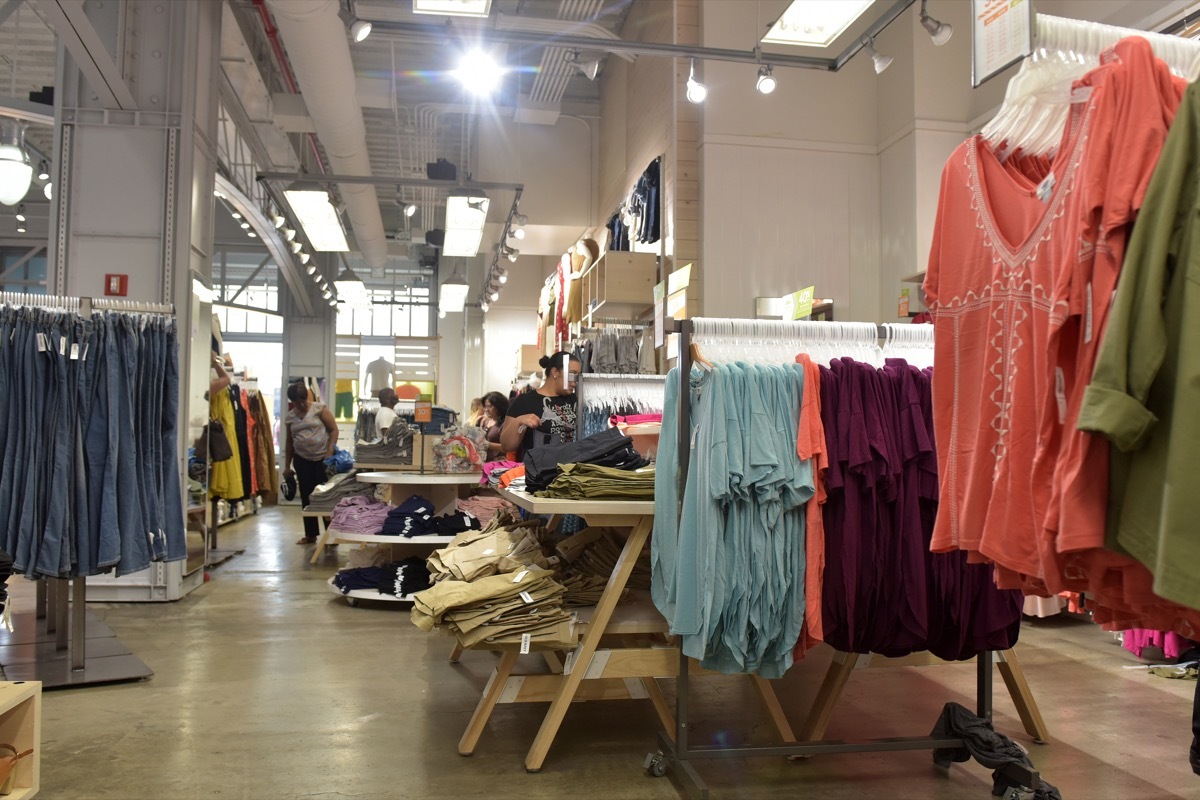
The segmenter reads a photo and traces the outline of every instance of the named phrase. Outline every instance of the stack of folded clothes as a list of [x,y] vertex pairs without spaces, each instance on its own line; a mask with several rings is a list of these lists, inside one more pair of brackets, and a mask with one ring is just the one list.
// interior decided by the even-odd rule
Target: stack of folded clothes
[[434,517],[434,508],[432,502],[415,494],[400,505],[390,510],[386,516],[378,533],[385,536],[401,536],[409,538],[420,536],[438,535],[443,536],[479,529],[482,525],[477,518],[464,511],[458,511],[438,517]]
[[510,469],[520,466],[517,462],[503,460],[485,463],[482,468],[482,474],[480,482],[481,486],[490,486],[493,488],[499,486],[501,476]]
[[456,503],[457,510],[471,515],[482,523],[487,524],[500,512],[513,512],[516,508],[508,501],[497,497],[479,496],[458,499]]
[[342,499],[334,509],[331,517],[330,528],[339,532],[374,535],[379,533],[391,509],[389,505],[365,496],[357,496]]
[[577,500],[654,500],[655,468],[648,467],[632,470],[625,470],[584,463],[572,463],[560,465],[560,472],[545,489],[537,492],[537,496],[547,498]]
[[311,495],[309,505],[305,507],[304,511],[321,511],[332,512],[343,499],[360,496],[373,496],[376,490],[375,486],[359,482],[355,477],[358,471],[353,471],[337,475],[324,484],[318,486]]
[[380,566],[373,566],[358,568],[344,569],[334,575],[333,582],[343,595],[355,590],[375,590],[382,594],[401,596],[414,594],[427,590],[431,584],[429,572],[422,560],[414,557]]
[[355,461],[367,463],[393,462],[399,465],[413,465],[414,429],[397,418],[392,424],[382,438],[376,443],[357,441],[355,445]]
[[576,442],[547,445],[533,449],[526,453],[524,460],[526,489],[531,492],[539,492],[545,489],[559,476],[563,464],[586,464],[623,470],[636,470],[647,466],[650,462],[633,448],[632,438],[622,435],[616,428],[611,428]]
[[[589,528],[563,539],[556,545],[556,553],[564,564],[564,574],[571,576],[600,579],[605,583],[614,571],[624,543],[619,536],[609,529],[601,528]],[[651,574],[648,564],[640,559],[635,565],[627,584],[628,589],[649,590],[651,583]]]
[[440,625],[455,635],[464,647],[484,646],[500,648],[519,647],[521,651],[566,649],[575,646],[577,639],[573,616],[563,609],[564,587],[553,579],[553,570],[531,567],[522,569],[515,574],[503,573],[482,577],[470,582],[454,580],[441,581],[413,597],[412,621],[422,630],[429,631]]
[[486,530],[465,532],[456,536],[450,545],[431,554],[427,562],[434,581],[453,580],[468,582],[497,573],[511,573],[530,566],[549,568],[553,565],[544,552],[542,541],[549,535],[539,519],[507,526],[491,525]]

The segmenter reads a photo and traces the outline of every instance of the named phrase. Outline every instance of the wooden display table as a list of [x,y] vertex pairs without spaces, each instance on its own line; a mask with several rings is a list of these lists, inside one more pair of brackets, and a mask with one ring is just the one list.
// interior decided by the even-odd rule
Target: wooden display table
[[42,683],[35,681],[18,681],[14,682],[0,682],[0,742],[10,744],[20,752],[32,749],[33,754],[19,760],[12,774],[12,792],[5,797],[13,800],[23,800],[34,797],[40,789],[40,771],[42,756],[41,725],[42,705]]
[[[669,626],[644,592],[634,592],[635,602],[618,605],[639,556],[648,542],[653,525],[654,501],[583,501],[540,499],[523,492],[503,489],[499,495],[528,512],[553,518],[569,514],[585,517],[589,525],[629,530],[614,570],[597,605],[578,610],[583,634],[577,646],[568,653],[562,674],[514,675],[519,653],[512,649],[504,652],[459,743],[460,754],[471,755],[497,703],[550,702],[549,709],[524,761],[528,772],[540,771],[571,703],[586,700],[649,699],[667,732],[676,728],[673,715],[655,679],[678,675],[680,655],[676,646],[600,646],[603,636],[616,636],[626,643],[653,635],[665,641]],[[795,741],[768,682],[753,679],[783,740]]]

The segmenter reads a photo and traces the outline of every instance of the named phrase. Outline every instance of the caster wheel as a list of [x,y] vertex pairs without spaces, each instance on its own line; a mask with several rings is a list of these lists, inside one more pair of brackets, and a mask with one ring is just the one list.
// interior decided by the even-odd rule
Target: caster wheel
[[348,603],[350,607],[356,607],[360,604],[357,598],[349,598]]
[[665,776],[667,771],[667,763],[665,758],[661,752],[648,754],[643,766],[644,768],[651,777],[660,778]]

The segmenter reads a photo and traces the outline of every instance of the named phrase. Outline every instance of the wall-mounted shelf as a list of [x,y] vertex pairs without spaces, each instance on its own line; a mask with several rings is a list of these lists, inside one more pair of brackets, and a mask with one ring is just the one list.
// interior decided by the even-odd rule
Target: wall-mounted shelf
[[910,283],[921,284],[924,282],[926,275],[926,271],[923,270],[918,272],[905,276],[899,280],[903,283]]
[[577,279],[582,282],[584,314],[590,316],[607,303],[626,304],[649,306],[653,301],[653,288],[657,280],[658,258],[657,254],[617,251],[608,251],[602,256]]

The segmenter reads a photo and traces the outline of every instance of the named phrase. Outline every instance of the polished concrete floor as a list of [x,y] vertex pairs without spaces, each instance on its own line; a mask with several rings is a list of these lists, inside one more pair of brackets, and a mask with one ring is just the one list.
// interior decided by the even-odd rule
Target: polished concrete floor
[[[396,604],[350,607],[324,584],[342,553],[310,568],[304,548],[294,544],[301,523],[297,512],[274,509],[221,531],[223,541],[245,546],[246,553],[213,570],[211,581],[177,604],[93,605],[94,609],[157,674],[147,682],[47,692],[44,703],[42,798],[160,800],[167,798],[424,800],[428,798],[675,798],[681,795],[670,779],[649,779],[640,767],[657,734],[656,718],[645,701],[576,704],[571,710],[541,774],[526,774],[522,762],[546,706],[499,706],[473,758],[457,756],[456,744],[496,658],[489,653],[467,653],[458,667],[447,664],[448,640],[419,632]],[[997,726],[1028,746],[1037,765],[1067,800],[1200,798],[1200,780],[1187,765],[1193,685],[1122,668],[1138,662],[1090,623],[1062,619],[1027,624],[1018,651],[1054,739],[1045,747],[1030,743],[997,679]],[[955,765],[947,774],[933,768],[927,752],[828,756],[797,763],[775,758],[701,763],[715,798],[921,798],[986,800],[990,795],[990,772],[975,764]],[[975,667],[971,665],[860,670],[853,676],[830,730],[831,738],[927,734],[947,699],[973,706]],[[747,681],[734,677],[695,680],[693,727],[705,742],[771,741],[771,727]],[[830,655],[819,651],[779,683],[780,696],[795,726],[804,717]]]

